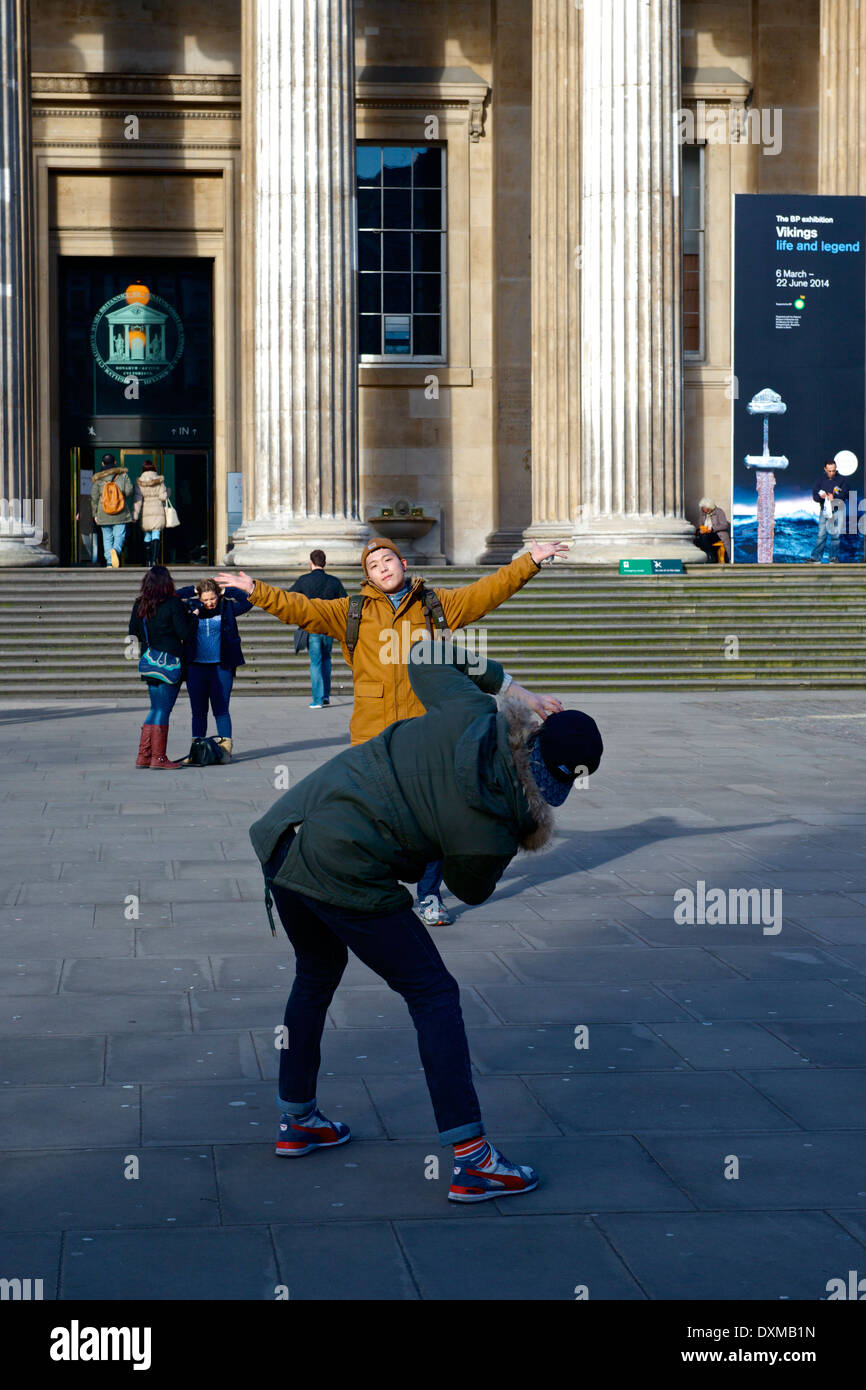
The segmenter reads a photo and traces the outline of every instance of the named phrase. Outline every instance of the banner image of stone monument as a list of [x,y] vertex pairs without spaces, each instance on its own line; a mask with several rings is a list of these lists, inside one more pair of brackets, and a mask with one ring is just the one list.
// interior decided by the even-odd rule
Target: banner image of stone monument
[[866,518],[864,457],[866,442],[866,197],[737,195],[734,212],[732,541],[735,563],[795,563],[808,561],[817,539],[819,509],[811,494],[830,457],[851,493],[839,557],[844,562],[863,561]]

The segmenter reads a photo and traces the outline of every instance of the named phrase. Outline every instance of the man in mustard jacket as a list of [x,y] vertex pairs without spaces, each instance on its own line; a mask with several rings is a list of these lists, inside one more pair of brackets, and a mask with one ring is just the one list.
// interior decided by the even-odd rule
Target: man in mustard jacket
[[[243,572],[217,574],[218,583],[248,592],[253,604],[278,617],[282,622],[336,638],[353,673],[354,706],[349,735],[353,747],[377,736],[396,721],[423,715],[426,711],[411,688],[405,655],[394,657],[410,646],[413,632],[427,632],[430,626],[423,602],[423,578],[406,576],[407,563],[392,540],[373,538],[363,548],[362,565],[366,579],[360,589],[364,602],[353,650],[346,643],[350,598],[310,599],[298,592],[288,592],[254,580]],[[564,542],[535,543],[530,550],[491,574],[459,589],[426,589],[437,597],[449,633],[467,626],[502,604],[538,573],[544,560],[566,553],[569,548]],[[418,886],[419,913],[426,926],[445,925],[451,920],[440,899],[441,866],[437,861],[429,865]],[[554,697],[536,696],[507,677],[505,688],[542,718],[562,710],[561,702]]]

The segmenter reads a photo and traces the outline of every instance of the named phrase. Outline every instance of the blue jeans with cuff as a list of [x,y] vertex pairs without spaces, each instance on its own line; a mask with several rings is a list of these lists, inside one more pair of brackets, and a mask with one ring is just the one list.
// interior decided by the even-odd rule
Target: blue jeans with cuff
[[285,833],[264,869],[281,921],[296,954],[296,975],[283,1018],[288,1033],[288,1046],[280,1050],[279,1107],[289,1113],[304,1114],[316,1098],[316,1083],[321,1060],[320,1046],[327,1011],[347,964],[349,949],[405,1000],[417,1032],[419,1051],[442,1145],[448,1145],[485,1134],[474,1084],[457,982],[449,973],[426,929],[410,907],[391,914],[367,915],[316,900],[272,882],[289,849],[294,831]]
[[321,705],[323,700],[330,700],[331,678],[331,657],[333,640],[330,636],[311,633],[308,638],[308,646],[312,695],[312,703]]

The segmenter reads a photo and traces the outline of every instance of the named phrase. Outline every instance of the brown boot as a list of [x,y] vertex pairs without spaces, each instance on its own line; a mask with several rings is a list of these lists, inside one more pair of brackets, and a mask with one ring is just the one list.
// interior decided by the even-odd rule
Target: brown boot
[[151,769],[179,769],[182,765],[182,761],[172,761],[166,757],[166,750],[168,726],[152,725],[151,758],[150,765]]
[[152,749],[151,742],[153,725],[144,724],[141,728],[140,742],[135,766],[138,768],[149,768],[151,765]]

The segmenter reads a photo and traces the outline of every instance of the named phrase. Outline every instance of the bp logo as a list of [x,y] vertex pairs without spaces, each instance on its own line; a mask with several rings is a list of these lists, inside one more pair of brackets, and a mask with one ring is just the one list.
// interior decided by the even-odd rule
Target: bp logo
[[167,376],[174,368],[182,355],[184,346],[184,332],[182,320],[173,307],[140,283],[136,283],[105,303],[96,314],[91,327],[90,340],[93,355],[100,368],[111,378],[125,385],[132,375],[142,384],[154,383]]

